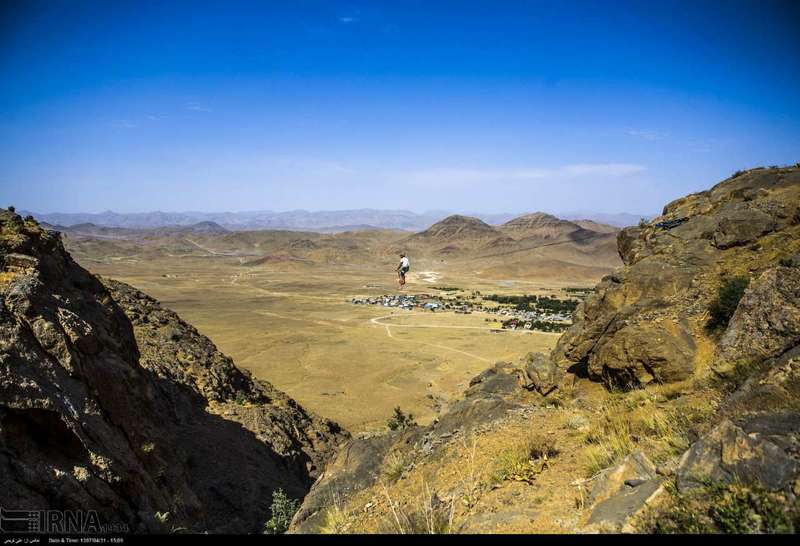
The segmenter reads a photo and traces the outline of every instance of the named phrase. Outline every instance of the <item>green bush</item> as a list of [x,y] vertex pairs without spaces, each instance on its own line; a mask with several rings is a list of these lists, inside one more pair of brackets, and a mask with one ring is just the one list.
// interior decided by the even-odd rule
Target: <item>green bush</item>
[[270,508],[272,516],[265,524],[264,531],[267,534],[284,534],[288,529],[291,521],[299,506],[299,501],[295,499],[290,498],[281,488],[273,492],[272,499],[272,503]]
[[711,303],[709,308],[710,316],[706,326],[709,331],[713,331],[724,330],[727,326],[749,284],[749,278],[745,276],[737,276],[724,279],[718,290],[717,296]]
[[399,406],[395,407],[393,416],[387,421],[387,425],[390,430],[402,430],[412,426],[416,426],[416,422],[414,421],[413,414],[405,414]]

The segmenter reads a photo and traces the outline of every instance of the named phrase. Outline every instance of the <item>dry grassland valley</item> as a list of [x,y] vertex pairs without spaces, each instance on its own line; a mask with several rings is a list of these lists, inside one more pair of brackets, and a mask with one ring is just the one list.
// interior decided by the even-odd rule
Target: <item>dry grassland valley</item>
[[[243,368],[268,381],[310,409],[340,423],[352,432],[381,431],[397,405],[417,417],[419,423],[430,423],[442,408],[460,397],[472,377],[499,360],[514,360],[531,351],[549,351],[570,323],[573,309],[603,276],[621,264],[616,248],[617,228],[590,222],[582,225],[539,213],[518,218],[494,227],[474,218],[451,216],[420,233],[370,229],[331,234],[288,231],[230,231],[217,225],[203,224],[177,228],[145,229],[106,228],[94,225],[56,226],[75,260],[93,273],[130,283],[180,314]],[[404,289],[399,291],[396,270],[401,250],[414,261]]]

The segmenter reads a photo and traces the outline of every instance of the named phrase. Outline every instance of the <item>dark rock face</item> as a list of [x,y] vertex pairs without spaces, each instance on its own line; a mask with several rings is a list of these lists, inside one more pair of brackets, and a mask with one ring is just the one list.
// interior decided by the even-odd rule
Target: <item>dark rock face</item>
[[[22,509],[96,510],[102,522],[126,524],[134,532],[168,531],[174,528],[218,532],[259,532],[268,517],[272,491],[280,487],[296,498],[304,494],[335,443],[343,436],[336,426],[311,415],[267,384],[254,381],[186,323],[131,287],[107,280],[107,286],[76,264],[64,250],[59,237],[10,212],[0,211],[0,387],[0,505]],[[170,513],[165,524],[156,520],[155,512]]]
[[325,522],[326,510],[351,494],[375,484],[380,474],[386,455],[402,434],[398,432],[370,438],[354,438],[348,441],[328,464],[319,480],[314,485],[305,498],[303,503],[294,517],[292,525],[295,532],[314,532]]
[[781,354],[800,343],[800,268],[778,267],[766,271],[752,283],[743,296],[718,346],[713,367],[717,373],[724,374],[729,372],[738,365],[750,365]]
[[491,395],[495,394],[502,395],[511,393],[518,388],[518,375],[521,369],[511,363],[503,362],[498,362],[491,368],[485,370],[470,380],[468,389],[466,392],[467,396],[476,394]]
[[641,452],[634,452],[616,465],[603,471],[596,479],[588,499],[592,510],[585,531],[601,531],[626,532],[630,531],[630,523],[661,495],[664,491],[661,485],[662,479],[656,473],[656,466]]
[[[697,339],[704,336],[702,328],[707,310],[722,276],[733,274],[760,274],[777,264],[778,257],[798,252],[800,236],[797,214],[800,204],[800,167],[782,169],[757,169],[720,183],[710,190],[679,199],[665,206],[662,216],[643,227],[626,228],[618,234],[618,248],[625,267],[600,281],[596,291],[577,310],[573,327],[563,335],[551,356],[564,369],[581,362],[593,379],[615,384],[641,384],[678,381],[689,377],[698,365]],[[782,328],[794,328],[794,311],[779,312],[780,302],[771,296],[772,303],[751,319],[741,317],[742,330],[752,334],[758,327],[772,331],[759,333],[759,343],[769,344],[768,339],[786,339]],[[793,297],[795,281],[793,275],[784,271],[764,280],[765,284],[789,283],[791,288],[782,288],[783,297]],[[728,343],[734,352],[739,350],[737,343],[744,344],[747,334],[731,334]],[[753,292],[753,302],[763,297],[763,293]],[[762,292],[770,291],[771,287],[765,286]]]

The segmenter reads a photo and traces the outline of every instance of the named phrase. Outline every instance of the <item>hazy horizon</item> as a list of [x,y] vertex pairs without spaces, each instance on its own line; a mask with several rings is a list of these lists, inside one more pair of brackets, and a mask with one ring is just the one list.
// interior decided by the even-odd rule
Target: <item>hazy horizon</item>
[[797,3],[777,0],[766,2],[510,2],[349,2],[300,0],[292,3],[74,2],[2,2],[0,22],[0,202],[35,211],[189,211],[374,209],[484,211],[487,215],[521,210],[653,213],[675,198],[710,187],[740,168],[800,162],[800,39]]
[[[318,213],[353,212],[364,211],[410,213],[421,216],[438,214],[483,215],[520,215],[541,212],[553,215],[599,214],[606,215],[634,215],[641,214],[641,211],[626,211],[620,210],[609,212],[586,209],[582,210],[574,210],[556,211],[533,209],[493,211],[429,209],[430,210],[396,209],[369,207],[338,209],[312,209],[306,208],[284,209],[252,209],[230,210],[192,210],[188,209],[174,210],[161,209],[139,210],[134,210],[127,212],[112,209],[67,211],[61,210],[34,210],[24,207],[16,206],[13,202],[3,206],[14,205],[18,212],[26,212],[50,215],[60,214],[69,215],[90,215],[111,214],[130,215],[153,214],[161,213],[166,214],[214,214],[218,215],[227,214],[254,214],[263,213],[280,214],[297,212]],[[654,215],[660,211],[644,211]]]

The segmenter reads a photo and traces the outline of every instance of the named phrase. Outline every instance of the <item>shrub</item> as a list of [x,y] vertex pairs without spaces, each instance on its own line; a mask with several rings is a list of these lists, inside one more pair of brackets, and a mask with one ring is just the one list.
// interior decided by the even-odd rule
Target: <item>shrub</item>
[[670,504],[658,513],[649,513],[642,525],[643,530],[658,533],[725,533],[732,534],[793,533],[800,529],[799,524],[798,502],[790,503],[783,494],[770,491],[759,485],[723,484],[709,482],[689,493],[679,493],[672,485],[667,489],[670,494]]
[[416,422],[414,420],[413,413],[405,414],[399,406],[395,407],[393,416],[387,421],[387,425],[390,430],[403,430],[412,426],[416,426]]
[[648,221],[646,218],[642,217],[643,218],[640,218],[638,225],[639,228],[643,228],[647,227],[648,223]]
[[272,516],[265,524],[264,531],[267,534],[284,534],[288,529],[292,519],[299,507],[299,501],[295,499],[290,498],[281,488],[272,493],[272,503],[270,508]]
[[717,296],[711,303],[709,307],[710,317],[706,325],[708,331],[715,331],[724,330],[727,326],[739,303],[749,283],[749,278],[745,276],[736,276],[723,280],[718,290]]

